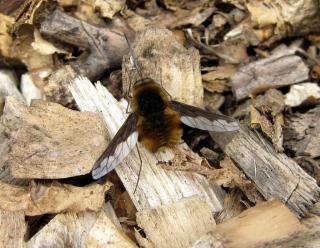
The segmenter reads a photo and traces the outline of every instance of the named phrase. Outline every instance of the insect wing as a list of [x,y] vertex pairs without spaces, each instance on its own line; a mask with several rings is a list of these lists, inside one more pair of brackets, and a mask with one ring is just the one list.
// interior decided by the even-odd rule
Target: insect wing
[[171,101],[172,107],[176,111],[181,115],[180,119],[182,123],[193,128],[209,131],[216,132],[226,132],[237,131],[240,127],[238,121],[230,117],[224,115],[218,114],[213,113],[199,108],[189,105],[175,101]]
[[136,130],[136,115],[133,113],[131,113],[116,134],[104,152],[99,158],[96,162],[93,168],[92,172],[92,176],[95,180],[101,178],[109,172],[113,170],[116,166],[122,162],[123,160],[135,146],[138,140],[138,133]]

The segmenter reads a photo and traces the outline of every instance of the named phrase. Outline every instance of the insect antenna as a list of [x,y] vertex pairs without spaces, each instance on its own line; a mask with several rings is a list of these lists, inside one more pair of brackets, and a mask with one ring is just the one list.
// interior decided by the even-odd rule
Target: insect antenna
[[138,62],[135,55],[132,47],[130,43],[128,38],[127,37],[125,33],[123,33],[128,45],[129,49],[132,59],[133,63],[137,70],[141,80],[143,78],[142,73],[142,71],[138,64]]
[[137,143],[136,146],[139,157],[140,161],[140,165],[138,174],[138,178],[134,189],[133,193],[134,195],[137,189],[138,183],[139,185],[140,178],[142,167],[142,161],[140,152]]
[[[128,76],[129,80],[129,86],[127,91],[126,91],[124,96],[125,98],[128,102],[126,109],[126,113],[129,113],[128,109],[129,110],[130,103],[129,98],[131,98],[130,94],[131,90],[132,82],[130,77]],[[124,64],[124,68],[127,74],[128,75],[129,75],[129,72],[127,67],[125,63]]]

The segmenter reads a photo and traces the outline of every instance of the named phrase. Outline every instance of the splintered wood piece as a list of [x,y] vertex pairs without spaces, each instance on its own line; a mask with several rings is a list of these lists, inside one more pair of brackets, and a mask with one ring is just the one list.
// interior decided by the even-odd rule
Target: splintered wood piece
[[0,189],[1,187],[0,196],[0,209],[8,211],[16,211],[28,209],[27,208],[30,201],[30,190],[29,190],[25,187],[17,186],[8,184],[0,181]]
[[94,163],[103,150],[106,144],[106,130],[102,120],[96,113],[83,113],[65,108],[58,104],[37,100],[33,101],[30,107],[26,107],[16,100],[12,98],[7,98],[3,114],[1,120],[10,132],[8,139],[10,148],[5,157],[0,157],[0,164],[5,163],[10,169],[12,175],[17,178],[64,178],[86,174],[90,172]]
[[[135,41],[132,45],[133,54],[128,55],[123,57],[123,79],[124,91],[128,93],[130,83],[142,78],[150,78],[162,85],[171,96],[176,100],[196,106],[203,106],[203,94],[200,69],[200,56],[198,50],[192,48],[186,49],[175,37],[169,30],[154,27],[150,27],[137,35]],[[137,65],[132,64],[133,59]]]
[[93,184],[82,187],[71,186],[73,185],[62,184],[55,182],[51,184],[34,184],[30,187],[21,187],[0,182],[0,186],[1,190],[0,195],[0,209],[11,211],[16,211],[23,210],[27,216],[33,216],[51,213],[57,213],[69,211],[74,212],[80,212],[88,210],[98,212],[101,208],[105,200],[105,192],[111,187],[111,183],[107,182],[103,185],[97,184]]
[[[134,204],[138,211],[163,205],[173,203],[182,198],[195,195],[199,195],[206,199],[210,206],[212,211],[216,212],[222,210],[222,200],[220,196],[220,191],[216,188],[203,176],[195,173],[176,171],[169,171],[162,169],[158,164],[158,159],[161,161],[168,161],[172,159],[174,155],[171,149],[167,149],[163,152],[158,152],[156,155],[152,154],[143,147],[139,145],[142,162],[142,169],[139,182],[135,194],[133,194],[138,178],[139,171],[141,164],[137,151],[134,148],[121,165],[116,168],[116,171],[129,194]],[[126,107],[124,102],[117,102],[109,92],[99,83],[94,87],[92,83],[87,79],[83,78],[77,78],[71,85],[70,89],[80,110],[85,111],[102,112],[106,124],[111,137],[113,137],[125,120],[125,111]],[[104,150],[107,147],[103,146]],[[189,150],[190,154],[193,151]]]
[[0,210],[0,247],[5,247],[24,248],[25,246],[24,240],[24,236],[26,232],[26,226],[24,212],[22,211],[6,211]]
[[44,227],[29,240],[27,244],[27,248],[53,247],[57,247],[57,243],[62,247],[106,247],[107,243],[111,247],[136,247],[133,242],[120,231],[116,227],[107,217],[103,210],[98,213],[95,213],[87,211],[82,213],[72,213],[58,214]]
[[131,240],[121,231],[117,228],[107,216],[104,212],[99,212],[101,213],[97,216],[97,220],[93,226],[88,234],[86,241],[86,247],[99,248],[107,247],[132,248],[137,248],[137,245]]
[[285,121],[286,124],[284,130],[284,143],[286,147],[294,151],[298,155],[307,155],[315,158],[320,156],[320,107],[315,107],[317,108],[312,109],[305,113],[301,114],[298,113],[288,117]]
[[292,51],[288,51],[285,53],[278,53],[273,55],[268,58],[259,60],[251,63],[243,67],[231,77],[230,83],[232,87],[235,96],[238,101],[248,97],[252,94],[257,94],[265,91],[271,88],[277,88],[301,82],[307,80],[309,77],[309,70],[308,68],[300,57],[295,55]]
[[107,182],[103,185],[97,184],[93,184],[86,186],[82,187],[78,187],[70,185],[57,183],[53,183],[50,185],[36,184],[31,187],[29,203],[25,213],[29,216],[33,216],[48,213],[72,212],[93,211],[97,212],[101,209],[104,203],[105,199],[105,194],[107,190],[111,187],[111,183]]
[[96,78],[107,69],[116,67],[120,65],[124,54],[128,52],[128,46],[122,32],[124,32],[132,34],[132,32],[121,19],[115,18],[109,26],[101,27],[95,26],[81,20],[68,15],[57,8],[52,14],[47,17],[41,24],[40,32],[45,35],[60,41],[85,49],[89,50],[90,54],[85,60],[74,65],[75,68],[79,70],[81,74],[91,78]]
[[[162,248],[169,247],[167,248],[189,247],[198,239],[203,235],[215,228],[215,222],[208,204],[199,197],[193,197],[191,198],[183,199],[173,204],[161,206],[155,209],[149,209],[141,211],[137,213],[137,225],[142,228],[145,234],[149,244],[153,244],[157,247]],[[140,236],[138,240],[143,239]]]
[[216,230],[212,233],[216,233],[223,237],[225,248],[239,248],[260,247],[260,245],[265,242],[282,238],[295,233],[305,231],[306,229],[286,206],[277,201],[272,201],[270,202],[261,203],[243,212],[239,215],[216,226]]
[[254,181],[260,193],[267,199],[279,199],[298,215],[302,216],[311,205],[319,199],[320,189],[317,185],[315,179],[311,177],[292,159],[281,153],[277,153],[270,143],[257,132],[254,132],[243,126],[236,134],[226,134],[210,133],[212,137],[229,157],[230,156],[251,180]]

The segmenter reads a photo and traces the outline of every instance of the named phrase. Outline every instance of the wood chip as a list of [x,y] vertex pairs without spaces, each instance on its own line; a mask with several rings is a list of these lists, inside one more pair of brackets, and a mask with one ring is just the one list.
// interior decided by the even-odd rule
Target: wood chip
[[277,88],[301,82],[307,80],[309,77],[309,70],[301,58],[287,51],[286,53],[276,54],[273,55],[268,58],[259,60],[251,63],[241,68],[236,74],[232,76],[230,81],[235,96],[238,101],[244,99],[252,94],[257,94],[265,91],[271,88]]
[[0,17],[1,21],[0,26],[0,54],[4,56],[5,57],[9,57],[13,56],[11,54],[12,38],[10,34],[10,29],[11,29],[14,22],[14,18],[9,16],[3,15],[5,14],[0,13]]
[[69,211],[77,213],[88,210],[97,212],[102,208],[105,198],[106,191],[111,187],[111,183],[107,182],[103,185],[98,184],[94,184],[83,187],[78,187],[54,182],[50,184],[40,184],[33,183],[31,187],[24,187],[12,185],[2,182],[0,182],[0,186],[2,190],[0,193],[0,209],[8,211],[25,211],[26,216],[33,216],[51,213],[57,213]]
[[173,204],[164,206],[154,209],[145,210],[137,213],[137,223],[144,231],[146,235],[146,239],[157,247],[161,248],[170,247],[190,247],[196,240],[209,231],[213,230],[215,223],[210,208],[207,203],[199,198],[187,198]]
[[254,132],[242,126],[240,130],[235,134],[225,134],[210,133],[212,137],[219,145],[228,156],[230,156],[250,179],[255,182],[258,190],[266,199],[279,199],[298,215],[303,215],[312,204],[319,199],[320,193],[320,189],[316,183],[315,179],[311,177],[305,172],[301,168],[294,160],[281,153],[277,153],[268,141],[256,132]]
[[133,65],[131,56],[124,56],[123,63],[123,84],[124,92],[128,92],[130,83],[135,81],[141,78],[141,75],[151,78],[160,84],[176,100],[189,104],[197,106],[203,106],[203,91],[198,89],[202,88],[200,68],[200,58],[198,50],[191,48],[187,49],[180,43],[177,40],[169,30],[151,27],[138,34],[132,47],[135,58],[138,61],[139,71]]
[[118,248],[116,247],[123,248],[137,248],[136,244],[131,240],[122,232],[114,225],[104,212],[102,212],[97,216],[97,220],[91,229],[87,236],[86,243],[85,241],[86,247],[99,248],[109,247]]
[[24,248],[25,246],[24,240],[24,236],[26,232],[26,226],[24,212],[22,211],[6,211],[0,210],[0,245],[1,247],[5,247]]
[[301,232],[307,229],[299,222],[299,221],[290,210],[281,203],[277,201],[272,201],[270,202],[262,203],[241,213],[241,214],[216,226],[214,233],[218,233],[224,240],[224,242],[228,248],[237,248],[260,247],[259,245],[267,241],[279,239],[295,233]]
[[85,212],[77,214],[73,213],[68,213],[56,215],[52,220],[29,240],[26,246],[31,248],[50,247],[57,247],[57,245],[64,247],[106,247],[106,245],[112,247],[136,247],[132,241],[131,241],[119,230],[115,226],[106,215],[103,210],[99,213]]
[[237,68],[235,66],[231,65],[224,65],[226,66],[222,66],[218,67],[211,71],[207,73],[202,75],[203,85],[205,89],[213,93],[215,92],[219,92],[219,93],[230,90],[229,89],[229,78],[235,73]]
[[95,0],[94,3],[94,7],[96,10],[97,8],[100,13],[102,17],[106,17],[110,19],[118,12],[122,10],[125,6],[125,2],[127,1],[121,0],[114,0],[110,1],[100,0]]
[[320,155],[320,107],[316,107],[303,114],[298,113],[288,117],[285,121],[284,138],[284,145],[289,149],[294,151],[298,155],[307,155],[313,158],[319,157]]
[[0,159],[10,167],[12,175],[17,178],[64,178],[86,174],[90,172],[95,161],[106,146],[106,130],[102,120],[97,114],[91,113],[82,113],[65,108],[58,104],[46,102],[39,100],[34,101],[30,107],[26,107],[19,102],[12,98],[7,98],[3,116],[1,118],[7,129],[11,130],[9,141],[10,149],[5,157]]
[[103,185],[97,184],[93,184],[83,187],[77,187],[75,186],[57,183],[52,183],[51,185],[35,184],[31,187],[30,196],[28,207],[26,211],[26,215],[30,216],[41,215],[47,213],[73,212],[75,213],[85,211],[94,211],[96,212],[100,210],[104,204],[106,191],[110,188],[112,184],[107,182]]

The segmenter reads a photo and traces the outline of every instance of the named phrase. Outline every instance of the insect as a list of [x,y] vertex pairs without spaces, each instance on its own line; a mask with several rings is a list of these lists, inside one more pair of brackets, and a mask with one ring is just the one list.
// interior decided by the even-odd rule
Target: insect
[[134,83],[131,103],[132,112],[118,131],[106,149],[96,162],[92,171],[92,175],[94,179],[99,179],[118,166],[135,146],[138,141],[142,143],[150,152],[156,152],[160,147],[174,145],[179,141],[182,135],[182,124],[198,129],[215,132],[227,132],[236,131],[240,128],[238,121],[228,116],[217,114],[186,104],[171,100],[169,95],[160,84],[149,78],[139,80]]

